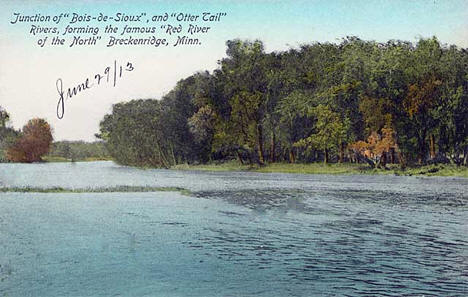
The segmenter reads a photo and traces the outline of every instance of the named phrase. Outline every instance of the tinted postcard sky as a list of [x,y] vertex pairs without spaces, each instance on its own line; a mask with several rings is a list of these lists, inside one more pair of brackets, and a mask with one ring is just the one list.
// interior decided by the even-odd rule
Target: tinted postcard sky
[[[234,38],[263,40],[267,52],[283,50],[306,43],[319,42],[339,42],[344,36],[357,36],[363,39],[384,42],[392,38],[414,42],[421,37],[436,36],[442,43],[453,44],[464,48],[468,47],[468,0],[401,0],[380,0],[358,1],[345,0],[289,1],[109,1],[2,1],[0,32],[0,105],[10,113],[13,127],[20,128],[31,118],[40,117],[47,119],[54,129],[55,140],[85,140],[92,141],[103,116],[111,111],[112,104],[133,99],[159,98],[172,89],[177,81],[201,70],[211,71],[217,67],[217,61],[225,56],[225,41]],[[109,47],[103,45],[74,47],[64,46],[57,47],[49,46],[40,47],[36,45],[38,37],[28,33],[32,23],[11,24],[16,12],[25,15],[51,15],[65,13],[114,15],[120,12],[130,15],[144,13],[155,15],[170,12],[199,14],[205,12],[227,12],[223,20],[212,27],[200,46],[172,47],[131,46]],[[56,113],[58,97],[56,86],[57,79],[62,78],[64,88],[73,86],[113,65],[114,61],[121,63],[131,62],[136,68],[114,86],[104,86],[87,90],[66,102],[66,113],[63,119],[58,119]],[[96,21],[91,21],[86,25],[97,26]]]

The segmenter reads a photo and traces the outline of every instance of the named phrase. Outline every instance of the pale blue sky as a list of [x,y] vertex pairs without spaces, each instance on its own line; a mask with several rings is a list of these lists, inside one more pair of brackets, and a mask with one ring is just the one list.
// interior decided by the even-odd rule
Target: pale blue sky
[[[468,0],[375,0],[363,1],[359,0],[263,1],[236,1],[232,0],[204,1],[12,1],[1,0],[0,46],[2,67],[0,67],[0,104],[10,112],[15,127],[19,128],[30,118],[38,116],[46,118],[54,127],[56,139],[78,139],[93,140],[93,134],[97,132],[99,120],[109,111],[113,103],[138,98],[159,98],[173,87],[177,81],[199,70],[214,70],[217,61],[224,56],[226,40],[235,38],[250,39],[260,39],[265,42],[266,51],[281,50],[316,41],[338,42],[342,37],[354,35],[367,40],[386,41],[393,38],[415,42],[419,37],[435,36],[444,43],[455,44],[461,47],[468,47]],[[194,48],[108,48],[104,46],[81,48],[39,48],[35,45],[36,39],[27,35],[29,24],[10,25],[13,13],[53,15],[62,12],[70,12],[94,14],[101,12],[111,15],[117,12],[158,14],[165,12],[226,12],[227,16],[218,25],[213,25],[210,33],[201,46]],[[63,78],[65,86],[70,86],[99,71],[114,60],[123,61],[130,60],[136,64],[135,72],[115,88],[92,89],[87,93],[72,99],[67,106],[67,114],[61,121],[55,117],[56,95],[55,82],[58,77]]]
[[[111,14],[121,11],[128,13],[175,11],[185,12],[218,11],[226,11],[228,15],[220,28],[211,38],[223,40],[225,36],[256,37],[265,40],[268,46],[274,49],[287,43],[294,45],[299,42],[320,41],[334,41],[338,38],[348,35],[357,35],[362,38],[383,41],[390,39],[400,39],[413,41],[420,36],[427,37],[435,35],[444,42],[455,44],[464,47],[468,47],[468,0],[352,0],[266,1],[245,0],[185,1],[65,1],[13,1],[3,0],[5,9],[0,12],[3,20],[10,20],[13,12],[52,14],[68,11],[83,13],[101,12]],[[23,28],[19,26],[13,26],[6,22],[1,23],[1,33],[13,33]]]

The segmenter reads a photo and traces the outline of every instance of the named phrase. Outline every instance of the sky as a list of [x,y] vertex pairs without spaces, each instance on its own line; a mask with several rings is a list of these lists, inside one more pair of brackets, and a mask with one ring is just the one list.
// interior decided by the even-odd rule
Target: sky
[[[263,41],[267,52],[284,50],[313,42],[338,42],[346,36],[357,36],[363,39],[384,42],[390,39],[397,39],[415,42],[420,38],[437,37],[441,42],[468,48],[468,0],[362,0],[257,1],[253,0],[171,1],[98,1],[0,0],[1,7],[0,20],[0,105],[10,113],[12,126],[19,130],[30,118],[43,117],[53,126],[55,140],[76,140],[95,141],[94,134],[99,132],[99,123],[105,115],[111,112],[113,104],[134,99],[159,99],[173,88],[178,81],[198,71],[217,69],[217,61],[225,57],[226,41],[232,39],[259,39]],[[57,24],[49,23],[10,23],[15,20],[14,13],[25,15],[58,15],[64,13],[96,16],[100,14],[112,16],[119,12],[134,16],[146,12],[145,18],[167,12],[199,15],[204,12],[217,13],[226,13],[219,22],[189,22],[167,21],[172,25],[182,24],[185,31],[189,24],[210,27],[209,32],[200,37],[201,44],[194,46],[159,46],[132,46],[106,47],[107,33],[96,46],[68,47],[69,41],[65,46],[37,45],[38,39],[44,36],[30,34],[31,25],[64,28],[70,19]],[[113,82],[97,84],[65,101],[65,113],[62,119],[57,118],[57,105],[59,98],[56,80],[61,79],[64,90],[84,82],[88,77],[92,82],[96,74],[103,73],[106,67],[125,67],[129,61],[134,69],[123,74],[113,87]],[[92,20],[80,26],[105,26]],[[125,23],[110,22],[121,29]],[[165,34],[158,31],[153,35],[164,38]],[[150,21],[138,26],[154,26]],[[176,36],[170,36],[171,41],[176,41]]]

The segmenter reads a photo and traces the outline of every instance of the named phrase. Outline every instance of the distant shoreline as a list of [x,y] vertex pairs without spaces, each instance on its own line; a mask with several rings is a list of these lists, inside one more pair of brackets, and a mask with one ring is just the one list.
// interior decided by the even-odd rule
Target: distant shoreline
[[113,161],[113,159],[109,157],[90,157],[75,159],[76,160],[69,159],[62,157],[50,156],[46,156],[42,158],[44,163],[45,162],[85,162],[104,161]]
[[400,169],[398,165],[388,166],[388,169],[373,169],[364,164],[346,163],[335,163],[331,164],[315,163],[303,164],[277,163],[269,164],[264,166],[250,165],[241,165],[235,162],[226,162],[228,163],[201,165],[191,165],[183,164],[174,166],[170,169],[183,170],[225,171],[244,171],[264,173],[283,173],[306,174],[320,174],[343,175],[359,174],[360,175],[384,175],[407,176],[447,176],[468,178],[468,168],[463,166],[459,166],[448,164],[428,165],[417,167],[409,167],[404,170]]
[[[396,164],[387,165],[387,169],[374,169],[365,164],[347,163],[333,163],[329,164],[317,163],[309,163],[305,164],[299,163],[274,163],[261,166],[255,164],[247,165],[243,165],[236,161],[229,161],[229,162],[205,164],[194,165],[184,164],[179,164],[171,167],[170,170],[194,170],[218,172],[223,171],[239,171],[265,173],[282,173],[305,174],[321,174],[344,175],[358,174],[361,175],[384,175],[407,176],[447,176],[468,178],[468,167],[449,164],[428,165],[413,167],[408,167],[403,170]],[[73,162],[114,161],[112,158],[87,158],[75,160]],[[72,162],[71,160],[58,157],[45,157],[44,162]],[[149,169],[153,167],[140,167],[145,169]]]

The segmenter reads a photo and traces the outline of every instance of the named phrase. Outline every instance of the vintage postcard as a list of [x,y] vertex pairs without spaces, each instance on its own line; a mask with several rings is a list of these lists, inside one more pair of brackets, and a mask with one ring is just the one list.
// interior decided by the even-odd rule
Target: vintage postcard
[[203,0],[199,1],[89,0],[1,0],[0,50],[0,297],[28,296],[468,296],[468,2],[464,0],[289,0]]

